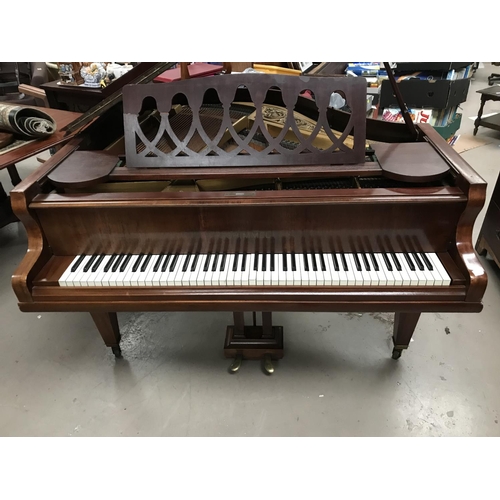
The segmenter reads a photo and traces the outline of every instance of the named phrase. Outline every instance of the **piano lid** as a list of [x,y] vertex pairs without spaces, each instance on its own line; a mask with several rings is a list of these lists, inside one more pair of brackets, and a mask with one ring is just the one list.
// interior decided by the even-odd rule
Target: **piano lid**
[[[357,164],[364,162],[366,138],[366,82],[364,78],[311,78],[302,76],[238,74],[180,81],[167,84],[130,85],[123,88],[126,163],[129,168],[231,167]],[[342,94],[352,111],[344,130],[339,135],[330,128],[327,113],[333,92]],[[238,102],[238,90],[246,87],[255,110],[245,135],[241,134],[241,121],[232,119],[230,112]],[[200,112],[206,93],[217,93],[221,112],[217,131],[207,131]],[[313,127],[301,127],[294,110],[304,92],[314,101],[318,118]],[[279,119],[268,116],[270,109],[264,105],[269,92],[277,87],[280,91],[285,106]],[[141,111],[152,104],[158,112],[158,125],[152,133],[142,128]],[[171,123],[176,117],[175,107],[180,95],[188,107],[184,109],[184,126],[181,133]],[[294,136],[294,148],[288,148],[286,142],[287,137]],[[233,148],[222,147],[229,138],[233,143]],[[272,126],[273,121],[281,126]]]

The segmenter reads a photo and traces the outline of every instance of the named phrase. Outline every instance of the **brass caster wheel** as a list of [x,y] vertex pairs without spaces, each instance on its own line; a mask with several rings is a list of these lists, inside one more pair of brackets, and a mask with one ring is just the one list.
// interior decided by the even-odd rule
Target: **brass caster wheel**
[[238,372],[241,367],[243,358],[241,357],[243,356],[236,356],[231,364],[229,368],[229,371],[230,373],[234,373]]
[[401,357],[402,351],[402,349],[398,349],[394,348],[392,352],[392,359],[397,360]]
[[274,373],[274,368],[271,357],[270,355],[265,355],[265,357],[263,359],[263,366],[264,372],[268,375],[270,375]]
[[116,358],[122,358],[122,352],[120,347],[118,346],[113,346],[112,349],[112,351]]

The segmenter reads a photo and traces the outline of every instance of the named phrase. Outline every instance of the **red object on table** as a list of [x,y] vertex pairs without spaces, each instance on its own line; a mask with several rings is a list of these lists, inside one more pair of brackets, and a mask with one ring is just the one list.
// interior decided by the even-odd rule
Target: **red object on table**
[[[225,68],[221,65],[218,65],[206,63],[195,63],[187,66],[191,78],[209,76],[214,75],[221,72]],[[166,83],[174,81],[181,80],[181,70],[180,65],[176,68],[167,70],[152,80],[156,83]]]

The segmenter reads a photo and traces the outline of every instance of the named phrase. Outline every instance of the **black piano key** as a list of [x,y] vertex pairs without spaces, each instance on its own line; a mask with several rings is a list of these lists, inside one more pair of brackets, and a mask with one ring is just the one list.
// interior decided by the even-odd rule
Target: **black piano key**
[[145,255],[141,253],[137,258],[132,268],[132,271],[135,272],[139,269],[140,264],[144,256]]
[[100,255],[100,256],[92,267],[92,272],[96,272],[98,269],[101,263],[105,257],[105,254]]
[[287,255],[289,254],[284,253],[283,256],[283,271],[287,272],[288,270],[288,266]]
[[425,254],[426,253],[421,253],[420,255],[422,259],[426,265],[429,271],[433,271],[433,266],[428,258]]
[[354,260],[357,271],[361,272],[361,264],[358,257],[356,253],[351,254],[353,255]]
[[172,254],[167,254],[163,262],[163,264],[161,268],[161,272],[166,272],[168,267],[169,261],[171,260],[172,256]]
[[222,256],[220,270],[222,272],[224,271],[227,257],[227,254],[225,253],[223,253]]
[[340,253],[340,255],[342,262],[344,271],[349,271],[349,270],[346,258],[344,253]]
[[88,272],[90,269],[94,261],[97,259],[98,255],[99,254],[94,254],[89,260],[86,264],[83,270],[84,272]]
[[415,266],[409,254],[405,253],[404,254],[405,258],[411,271],[415,271]]
[[152,254],[148,254],[146,257],[146,258],[142,265],[140,270],[141,272],[145,272],[150,261],[152,257]]
[[104,268],[104,272],[108,272],[110,269],[114,261],[118,256],[117,254],[113,254],[109,259],[106,264]]
[[245,252],[242,256],[242,262],[241,271],[244,272],[246,268],[247,255]]
[[125,254],[120,254],[113,265],[112,270],[112,272],[116,272],[118,269],[120,265],[120,264],[125,257]]
[[291,255],[291,263],[292,271],[295,272],[296,272],[297,269],[296,264],[296,257],[294,252],[292,252]]
[[71,272],[75,272],[79,267],[85,258],[86,256],[86,254],[82,254],[71,268]]
[[197,263],[199,259],[200,255],[201,254],[196,253],[194,256],[193,262],[191,268],[191,272],[194,272],[196,269]]
[[305,271],[309,271],[309,264],[307,256],[307,255],[304,251],[303,255],[304,265]]
[[259,254],[257,253],[255,254],[254,265],[254,271],[258,271]]
[[387,254],[385,253],[382,254],[382,255],[385,262],[386,266],[388,270],[388,271],[392,272],[393,271],[392,264],[391,264]]
[[215,272],[217,269],[217,264],[219,257],[220,254],[216,253],[214,257],[212,268],[211,267],[212,272]]
[[275,270],[275,256],[274,252],[272,252],[270,258],[270,268],[271,272],[274,272]]
[[232,271],[234,272],[237,272],[237,267],[239,258],[239,254],[235,254],[235,258],[234,256]]
[[332,257],[334,266],[334,270],[338,272],[340,269],[336,254],[335,253],[331,253]]
[[263,254],[262,263],[262,271],[266,271],[267,267],[267,254],[265,253]]
[[161,263],[162,260],[164,256],[163,252],[162,254],[160,254],[155,263],[154,268],[153,266],[153,271],[156,272],[159,270]]
[[210,262],[212,254],[207,254],[204,265],[203,270],[204,272],[208,272]]
[[187,271],[189,264],[190,259],[192,255],[193,254],[187,254],[185,257],[184,263],[182,268],[182,272],[185,273]]
[[179,254],[175,254],[173,257],[173,261],[172,259],[170,267],[169,269],[169,272],[173,272],[176,266],[179,256]]
[[422,271],[424,270],[424,266],[417,253],[412,253],[412,255],[420,271]]
[[316,261],[315,254],[313,253],[311,253],[310,256],[312,264],[313,271],[318,271],[317,263]]
[[373,253],[369,253],[370,257],[371,258],[374,269],[374,270],[378,272],[380,269],[377,261]]
[[397,271],[401,271],[402,269],[401,265],[398,258],[397,257],[394,252],[391,252],[391,255],[395,264],[396,268]]
[[121,265],[119,270],[120,272],[124,272],[128,264],[132,257],[132,254],[127,254]]
[[367,255],[365,254],[367,253],[361,253],[362,258],[365,265],[366,270],[369,271],[371,270]]
[[326,271],[326,266],[323,253],[320,253],[319,255],[320,259],[321,269],[322,271]]

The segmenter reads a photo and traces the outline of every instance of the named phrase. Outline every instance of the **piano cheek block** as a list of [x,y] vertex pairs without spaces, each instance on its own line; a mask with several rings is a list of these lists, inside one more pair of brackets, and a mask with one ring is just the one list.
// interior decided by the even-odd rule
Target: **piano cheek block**
[[[263,359],[266,374],[274,372],[272,361],[283,356],[283,329],[272,325],[271,311],[296,312],[395,311],[393,359],[397,359],[408,346],[422,311],[479,312],[487,281],[486,274],[471,245],[472,226],[485,201],[486,184],[431,126],[384,123],[365,118],[366,83],[363,78],[302,78],[284,75],[224,75],[207,78],[182,78],[164,85],[150,84],[164,66],[151,64],[138,78],[142,83],[117,90],[123,97],[123,114],[114,96],[78,119],[86,131],[71,130],[75,135],[38,170],[11,191],[12,208],[29,233],[29,250],[13,276],[12,285],[23,311],[89,311],[106,345],[121,357],[117,311],[208,311],[235,312],[226,334],[225,355],[236,360],[230,371],[238,371],[243,359]],[[327,108],[333,91],[344,95],[352,114]],[[244,312],[255,312],[252,322],[245,324]],[[342,128],[353,125],[343,138]],[[342,130],[330,129],[331,122]]]

